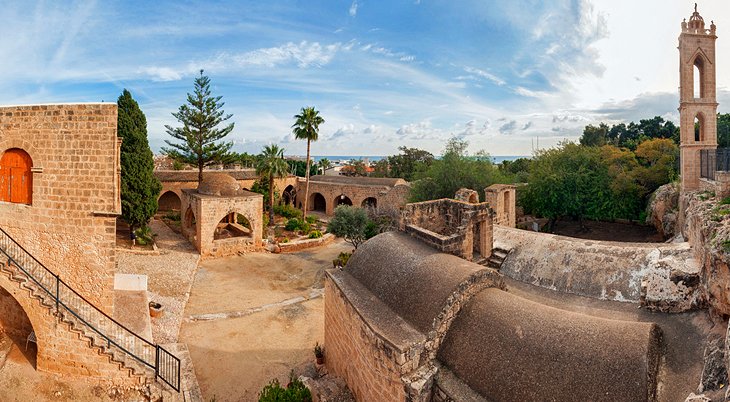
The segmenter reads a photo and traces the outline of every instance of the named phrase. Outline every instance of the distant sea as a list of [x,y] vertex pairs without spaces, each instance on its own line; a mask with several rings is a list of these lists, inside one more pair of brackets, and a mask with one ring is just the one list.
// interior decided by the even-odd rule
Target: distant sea
[[[338,161],[351,160],[366,159],[372,162],[376,162],[388,157],[386,156],[376,156],[372,155],[354,156],[330,155],[324,156],[311,156],[316,161],[326,158],[331,161]],[[493,162],[498,164],[505,160],[509,161],[513,161],[520,158],[531,158],[530,156],[520,155],[496,155],[491,157]]]

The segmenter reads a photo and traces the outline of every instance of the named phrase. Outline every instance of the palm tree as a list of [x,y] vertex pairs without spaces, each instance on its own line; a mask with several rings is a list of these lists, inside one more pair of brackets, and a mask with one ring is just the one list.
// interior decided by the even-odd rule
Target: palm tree
[[307,145],[306,165],[305,178],[306,181],[303,208],[303,219],[306,219],[306,214],[308,206],[309,185],[310,167],[310,145],[312,141],[317,141],[318,137],[319,125],[325,122],[323,118],[319,114],[314,107],[302,107],[300,114],[293,116],[296,120],[292,127],[296,139],[307,139]]
[[256,173],[261,177],[268,177],[269,193],[269,224],[270,226],[274,224],[274,212],[273,208],[274,204],[274,179],[286,177],[288,173],[288,165],[284,159],[283,155],[284,149],[274,144],[271,144],[264,147],[260,158],[256,167]]
[[326,158],[322,158],[318,163],[320,169],[322,170],[322,174],[325,174],[326,170],[330,168],[331,166],[331,162]]

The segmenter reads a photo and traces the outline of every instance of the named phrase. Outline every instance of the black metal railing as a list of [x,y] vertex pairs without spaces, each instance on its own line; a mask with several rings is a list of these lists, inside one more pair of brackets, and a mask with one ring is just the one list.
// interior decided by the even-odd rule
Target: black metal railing
[[707,179],[714,180],[716,171],[730,171],[730,148],[719,148],[717,149],[706,149],[700,151],[700,176]]
[[64,309],[102,338],[106,343],[108,348],[115,347],[144,365],[154,370],[156,378],[159,378],[179,393],[180,387],[180,360],[165,349],[144,339],[104,313],[64,282],[59,276],[48,269],[14,240],[7,232],[0,228],[0,250],[8,259],[8,264],[12,264],[21,271],[45,293],[51,298],[57,311]]

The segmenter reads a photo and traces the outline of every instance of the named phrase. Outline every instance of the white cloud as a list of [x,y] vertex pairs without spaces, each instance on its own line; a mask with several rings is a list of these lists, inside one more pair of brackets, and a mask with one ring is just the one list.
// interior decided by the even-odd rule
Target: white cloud
[[140,70],[142,74],[149,76],[152,81],[171,81],[180,80],[182,76],[181,72],[180,72],[168,67],[145,67]]
[[358,4],[357,0],[353,1],[349,9],[349,13],[350,17],[355,17],[357,13],[358,8]]

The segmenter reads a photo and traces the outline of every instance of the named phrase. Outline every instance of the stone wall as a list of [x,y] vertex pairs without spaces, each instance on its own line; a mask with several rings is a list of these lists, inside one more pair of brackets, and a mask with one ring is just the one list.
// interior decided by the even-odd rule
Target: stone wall
[[[376,198],[378,210],[400,210],[406,203],[411,188],[404,180],[387,179],[373,179],[362,177],[330,177],[333,181],[326,181],[320,176],[310,177],[309,194],[310,198],[308,208],[314,211],[314,194],[320,194],[326,202],[324,213],[328,215],[332,215],[342,195],[348,198],[353,206],[360,207],[365,206],[364,201],[368,198]],[[305,180],[300,178],[297,190],[297,206],[302,203],[305,192]],[[366,184],[371,180],[373,184]],[[394,185],[388,185],[392,181]]]
[[0,226],[40,261],[85,297],[108,313],[112,313],[113,299],[112,294],[115,265],[115,243],[116,217],[121,211],[119,181],[119,142],[116,131],[117,119],[117,108],[115,104],[79,104],[71,105],[17,106],[0,108],[0,153],[12,148],[19,148],[27,152],[32,159],[32,205],[0,202]]
[[516,187],[513,185],[495,184],[485,189],[485,200],[490,206],[494,212],[494,224],[510,227],[516,227]]
[[401,381],[401,369],[396,363],[396,358],[404,363],[407,357],[398,348],[375,330],[371,326],[355,308],[345,295],[335,284],[328,275],[325,285],[325,360],[328,370],[344,378],[357,401],[406,401],[405,389]]
[[446,253],[458,256],[470,261],[474,258],[474,252],[479,253],[480,257],[487,258],[491,255],[493,239],[492,230],[492,211],[487,203],[476,204],[448,199],[406,204],[403,210],[402,215],[401,229],[438,250]]

